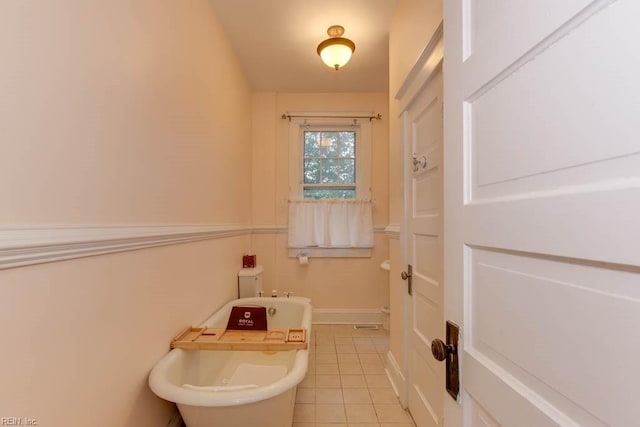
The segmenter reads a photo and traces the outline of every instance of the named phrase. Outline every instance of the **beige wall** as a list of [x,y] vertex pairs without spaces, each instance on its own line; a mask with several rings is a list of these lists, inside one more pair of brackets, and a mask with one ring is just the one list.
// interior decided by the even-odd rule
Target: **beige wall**
[[83,1],[65,0],[58,2],[1,2],[0,7],[0,37],[2,97],[0,101],[0,182],[5,209],[0,209],[0,224],[92,224],[249,222],[250,218],[250,172],[237,169],[250,158],[249,87],[206,0],[190,1],[188,7],[165,1]]
[[[150,0],[135,1],[62,0],[55,2],[1,2],[0,7],[0,92],[0,191],[1,195],[0,228],[65,226],[121,226],[147,224],[246,224],[250,223],[251,91],[207,1],[195,0],[184,3]],[[42,426],[165,426],[174,407],[153,395],[146,385],[149,369],[167,350],[171,338],[185,326],[199,322],[236,294],[236,275],[242,253],[249,250],[250,236],[242,236],[10,269],[0,270],[0,341],[4,344],[0,366],[0,416],[32,417]]]
[[390,139],[389,143],[390,177],[390,223],[397,224],[401,223],[402,207],[402,131],[399,108],[399,104],[395,97],[400,88],[442,19],[442,0],[399,0],[397,9],[391,24],[389,38],[389,52],[390,62],[389,67],[390,79],[389,83],[390,115]]
[[[288,214],[289,172],[288,122],[279,117],[287,111],[373,111],[383,114],[383,121],[373,121],[372,192],[374,200],[374,226],[385,227],[388,222],[388,99],[386,93],[285,93],[261,92],[253,94],[253,180],[252,219],[255,226],[275,226],[286,227]],[[380,268],[380,263],[389,257],[387,238],[381,233],[376,234],[372,258],[312,258],[307,266],[300,266],[295,258],[287,258],[287,232],[252,235],[252,249],[257,255],[259,264],[265,266],[264,285],[266,289],[288,290],[312,298],[314,308],[378,308],[388,303],[388,273]]]
[[[400,106],[395,96],[442,19],[442,0],[399,0],[390,30],[389,54],[390,58],[390,105],[389,176],[390,224],[402,224],[402,209],[403,203],[402,186],[402,123],[400,117]],[[406,283],[401,280],[400,273],[405,267],[403,258],[401,241],[392,241],[390,243],[390,257],[392,264],[389,287],[390,287],[391,314],[390,319],[390,350],[400,369],[406,373],[406,366],[404,366],[404,331],[410,326],[405,324],[403,308],[406,291]]]

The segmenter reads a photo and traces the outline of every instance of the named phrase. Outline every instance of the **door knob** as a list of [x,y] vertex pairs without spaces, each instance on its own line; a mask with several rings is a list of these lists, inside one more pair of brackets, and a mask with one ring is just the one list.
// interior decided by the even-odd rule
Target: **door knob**
[[432,354],[436,360],[440,361],[444,361],[449,355],[453,354],[457,354],[456,348],[452,345],[445,344],[442,340],[436,338],[432,341],[431,346],[431,350]]
[[403,280],[407,280],[410,276],[411,278],[411,274],[404,271],[401,272],[401,277]]
[[437,361],[446,361],[446,387],[447,391],[452,398],[456,400],[459,393],[459,361],[458,350],[459,328],[454,322],[446,321],[446,343],[439,339],[433,339],[431,345],[432,354]]

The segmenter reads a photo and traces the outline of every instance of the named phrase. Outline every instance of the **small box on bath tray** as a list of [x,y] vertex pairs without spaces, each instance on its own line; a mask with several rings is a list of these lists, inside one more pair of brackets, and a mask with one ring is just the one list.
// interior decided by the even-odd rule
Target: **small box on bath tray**
[[232,308],[226,330],[253,331],[267,331],[267,326],[266,307],[254,306],[249,307],[241,306],[234,306]]

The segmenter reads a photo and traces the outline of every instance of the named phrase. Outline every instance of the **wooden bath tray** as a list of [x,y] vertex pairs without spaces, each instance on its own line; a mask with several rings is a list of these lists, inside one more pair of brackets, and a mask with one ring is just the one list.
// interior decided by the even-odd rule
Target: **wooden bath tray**
[[307,349],[306,329],[273,329],[266,331],[245,331],[229,330],[222,328],[189,327],[171,341],[171,348],[179,348],[195,350],[232,350],[277,351],[301,349]]

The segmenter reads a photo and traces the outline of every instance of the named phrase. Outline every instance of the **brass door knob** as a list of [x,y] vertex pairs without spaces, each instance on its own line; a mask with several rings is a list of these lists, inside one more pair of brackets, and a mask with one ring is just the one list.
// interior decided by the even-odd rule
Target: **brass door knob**
[[407,267],[407,271],[402,271],[401,274],[401,278],[406,281],[407,281],[407,290],[409,295],[412,295],[412,275],[413,269],[411,264],[410,263]]
[[431,344],[431,350],[432,354],[436,360],[440,361],[444,361],[449,355],[457,353],[457,349],[453,345],[449,345],[445,344],[442,340],[438,339],[434,339]]

